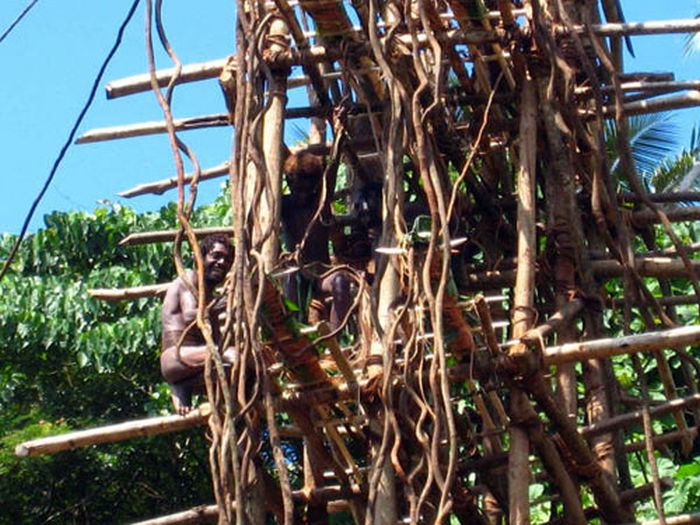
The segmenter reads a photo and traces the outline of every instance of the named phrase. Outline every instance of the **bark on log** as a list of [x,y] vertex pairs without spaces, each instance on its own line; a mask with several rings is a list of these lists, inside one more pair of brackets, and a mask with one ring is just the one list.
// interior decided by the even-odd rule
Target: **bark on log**
[[134,438],[151,436],[165,433],[176,432],[205,424],[209,415],[209,405],[205,403],[185,416],[177,415],[162,416],[132,421],[68,433],[29,441],[17,445],[15,452],[17,456],[23,457],[54,453],[78,448],[86,446],[116,442]]

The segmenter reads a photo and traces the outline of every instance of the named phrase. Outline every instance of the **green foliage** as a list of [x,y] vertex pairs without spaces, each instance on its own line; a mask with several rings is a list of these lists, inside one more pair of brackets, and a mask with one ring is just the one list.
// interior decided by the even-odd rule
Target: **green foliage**
[[[677,129],[668,114],[652,114],[635,116],[628,119],[629,131],[629,140],[636,169],[639,176],[647,183],[656,170],[678,147]],[[605,132],[610,163],[610,171],[620,180],[619,168],[620,160],[618,155],[616,141],[617,129],[613,121],[607,121],[605,125]]]
[[[157,244],[120,247],[119,241],[132,232],[174,228],[177,224],[174,204],[154,213],[138,214],[126,207],[113,205],[88,212],[55,212],[45,216],[45,227],[26,239],[10,272],[0,283],[0,491],[0,524],[35,523],[116,523],[149,517],[212,501],[205,440],[200,430],[36,458],[16,458],[13,449],[19,442],[56,433],[153,415],[169,410],[168,389],[160,377],[158,360],[160,341],[160,301],[154,298],[110,304],[89,298],[88,288],[126,287],[168,281],[174,277],[171,247]],[[228,197],[225,191],[213,204],[196,211],[191,220],[197,226],[222,225],[229,213]],[[4,234],[0,239],[0,258],[6,258],[15,237]]]

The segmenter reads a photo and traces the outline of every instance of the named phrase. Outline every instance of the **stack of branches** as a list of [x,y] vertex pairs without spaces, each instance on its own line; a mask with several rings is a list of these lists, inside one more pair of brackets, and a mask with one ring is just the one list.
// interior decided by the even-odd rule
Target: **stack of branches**
[[[222,341],[215,345],[202,299],[198,321],[210,349],[205,376],[211,408],[211,467],[220,523],[263,523],[266,507],[283,523],[322,522],[329,511],[345,511],[355,523],[503,523],[529,523],[528,486],[535,481],[549,485],[551,521],[583,525],[596,516],[608,523],[634,522],[633,501],[652,496],[663,521],[662,482],[656,468],[655,451],[676,442],[684,455],[691,452],[698,425],[697,362],[684,348],[699,341],[698,330],[670,330],[680,322],[672,305],[663,304],[682,278],[695,293],[674,304],[700,298],[695,263],[673,226],[674,212],[656,203],[636,173],[629,142],[627,117],[642,106],[632,106],[621,67],[620,40],[634,29],[621,24],[616,2],[601,2],[609,24],[600,23],[598,2],[481,0],[343,3],[319,0],[237,3],[237,54],[224,69],[224,89],[236,138],[229,164],[235,254]],[[279,252],[284,124],[288,78],[294,67],[302,67],[312,121],[312,141],[323,142],[329,123],[333,134],[328,171],[344,164],[350,180],[370,180],[382,184],[383,219],[371,289],[363,286],[345,323],[332,333],[300,334],[270,276],[299,256]],[[203,265],[189,218],[201,173],[193,154],[179,138],[168,104],[181,67],[160,26],[159,1],[155,9],[159,35],[177,66],[163,95],[151,60],[151,86],[159,95],[178,168],[178,230],[174,253],[181,273],[180,246],[184,238],[192,245],[201,285]],[[626,454],[642,449],[647,452],[652,485],[633,487]],[[651,98],[670,91],[640,81],[634,96],[665,109],[694,103],[694,96],[659,101]],[[609,172],[604,120],[614,118],[620,172]],[[621,353],[636,375],[635,386],[621,385],[610,357]],[[654,436],[652,418],[671,413],[677,428],[667,435]],[[223,367],[219,352],[231,345],[240,357],[229,370]],[[650,400],[650,378],[661,382],[666,402]],[[182,169],[181,153],[188,155],[197,169],[187,180]],[[660,238],[674,247],[665,259],[655,256]],[[612,324],[629,339],[603,339]],[[620,207],[620,187],[635,208]],[[337,348],[342,330],[352,347]],[[593,494],[593,504],[585,508],[583,493]],[[642,442],[625,442],[641,432]],[[650,358],[657,372],[648,374]]]

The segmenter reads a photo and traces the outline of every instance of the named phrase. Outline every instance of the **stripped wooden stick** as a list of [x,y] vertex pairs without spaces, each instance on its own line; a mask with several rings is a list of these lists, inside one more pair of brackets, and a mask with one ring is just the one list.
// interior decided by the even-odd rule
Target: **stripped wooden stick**
[[111,443],[139,437],[144,437],[167,433],[176,432],[205,424],[210,414],[210,407],[208,403],[204,403],[197,409],[185,415],[173,415],[154,417],[84,430],[29,441],[17,445],[15,452],[17,456],[23,457],[54,453],[92,445]]
[[656,351],[671,348],[676,348],[700,343],[700,325],[696,325],[655,332],[651,332],[614,338],[599,339],[576,343],[569,343],[558,346],[549,347],[544,350],[544,361],[546,365],[555,365],[598,358],[603,358],[617,355],[641,352]]
[[[130,234],[119,242],[119,246],[126,246],[151,243],[164,242],[170,242],[174,240],[178,230],[165,230],[161,231],[157,231],[134,233]],[[213,234],[223,233],[224,234],[233,234],[233,227],[212,227],[210,228],[199,228],[194,230],[194,234],[198,239]]]
[[208,523],[217,522],[219,514],[218,505],[201,505],[191,509],[155,518],[133,523],[132,525],[178,525]]
[[[119,193],[118,195],[128,198],[146,194],[161,194],[168,190],[177,188],[178,182],[176,176],[171,178],[149,183],[141,184]],[[201,171],[198,181],[200,181],[221,177],[229,174],[230,163],[227,161],[214,167]],[[194,176],[194,173],[187,173],[184,178],[184,183],[187,184],[191,182]]]
[[118,289],[88,289],[89,295],[95,299],[109,301],[114,301],[131,300],[149,297],[163,297],[167,290],[169,283],[157,284]]
[[[700,19],[680,19],[660,21],[618,23],[596,24],[590,26],[591,31],[595,34],[601,36],[622,36],[663,34],[686,33],[692,33],[700,31]],[[587,33],[587,27],[578,25],[574,27],[575,32],[583,33]]]

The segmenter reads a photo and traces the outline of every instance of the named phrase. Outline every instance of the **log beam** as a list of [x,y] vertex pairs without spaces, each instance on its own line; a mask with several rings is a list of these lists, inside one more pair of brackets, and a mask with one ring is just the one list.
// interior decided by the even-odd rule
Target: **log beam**
[[677,348],[700,343],[700,325],[683,327],[662,331],[631,335],[615,338],[607,338],[561,345],[545,348],[543,357],[545,365],[555,365],[592,359],[610,357],[615,355],[664,350],[662,349]]
[[34,456],[70,450],[92,445],[111,443],[130,439],[180,431],[205,424],[210,414],[210,404],[206,403],[186,415],[172,415],[155,417],[132,421],[68,433],[29,441],[19,444],[15,449],[16,455],[20,457]]
[[162,284],[149,285],[126,288],[118,289],[89,289],[88,293],[92,298],[100,300],[111,301],[133,300],[142,298],[153,297],[164,297],[169,283],[160,283]]

